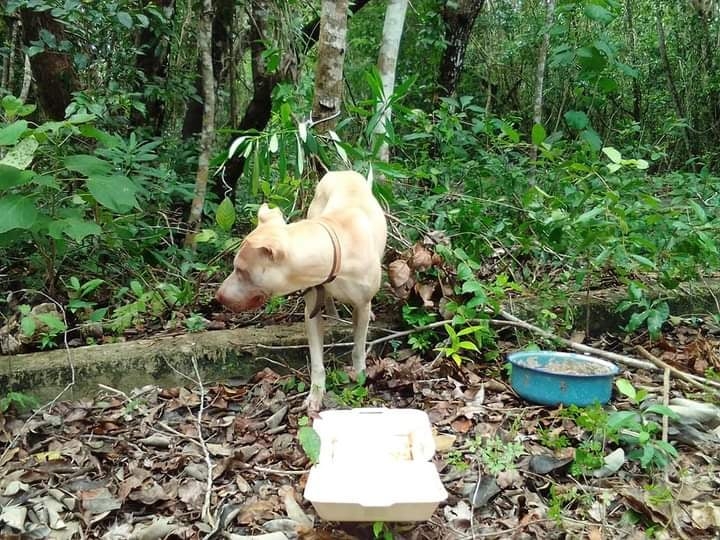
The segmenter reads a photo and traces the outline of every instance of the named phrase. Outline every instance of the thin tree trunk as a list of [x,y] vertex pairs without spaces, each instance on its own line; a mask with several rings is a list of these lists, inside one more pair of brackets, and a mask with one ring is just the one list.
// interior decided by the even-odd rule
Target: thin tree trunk
[[[634,24],[634,15],[632,8],[633,0],[626,0],[625,7],[625,18],[628,35],[630,54],[634,56],[636,47],[636,36]],[[632,81],[633,95],[633,117],[636,122],[640,122],[642,118],[642,93],[639,78],[635,76]]]
[[456,94],[457,85],[464,63],[465,55],[471,32],[477,17],[483,7],[485,0],[458,0],[460,1],[447,2],[442,14],[445,25],[445,40],[447,45],[442,57],[438,82],[440,86],[448,96]]
[[198,31],[198,42],[201,61],[201,69],[203,85],[203,91],[204,111],[199,148],[198,167],[196,176],[195,193],[191,206],[187,225],[188,232],[185,238],[184,245],[191,248],[195,248],[195,240],[202,218],[209,174],[209,164],[214,136],[215,110],[215,80],[213,72],[212,46],[213,0],[203,0],[201,16]]
[[[687,119],[680,96],[675,83],[670,62],[667,53],[665,33],[662,20],[663,12],[659,8],[656,12],[656,22],[658,34],[658,44],[660,56],[665,70],[668,86],[678,117],[682,119]],[[683,138],[688,158],[691,154],[691,149],[687,129],[683,127]]]
[[22,85],[19,96],[19,99],[24,103],[27,101],[31,85],[32,79],[32,71],[31,64],[29,56],[26,53],[24,56],[24,61],[23,80]]
[[[550,30],[554,20],[555,0],[546,0],[546,17],[544,30],[541,44],[538,55],[533,113],[533,125],[538,125],[542,124],[543,112],[543,98],[545,71],[548,51],[550,42]],[[537,158],[537,147],[534,143],[531,152],[531,160],[534,162]]]
[[[45,50],[31,57],[32,72],[36,80],[37,97],[41,109],[51,120],[63,120],[65,116],[65,110],[72,100],[72,93],[79,89],[79,81],[73,65],[72,57],[67,53],[51,50]],[[32,42],[39,41],[41,31],[46,31],[54,35],[56,41],[60,43],[67,38],[62,24],[52,17],[49,11],[37,12],[27,8],[20,10],[23,30],[23,42],[28,47]]]
[[[216,12],[212,22],[211,53],[214,75],[219,88],[226,78],[225,59],[231,49],[231,38],[235,15],[235,5],[234,0],[218,0],[215,7]],[[204,105],[202,101],[190,99],[187,108],[182,129],[182,139],[189,139],[201,131],[204,113]],[[195,84],[197,95],[203,96],[202,88],[204,84],[201,73],[202,69],[200,65],[202,60],[198,58],[198,75],[195,80]]]
[[[394,90],[397,61],[407,8],[408,0],[388,0],[383,30],[383,37],[378,60],[378,67],[383,89],[382,99],[378,104],[378,108],[381,114],[375,127],[374,132],[377,137],[384,138],[387,130],[387,125],[391,120],[391,109],[390,100]],[[378,159],[385,162],[389,161],[389,144],[384,139],[378,150]]]
[[0,86],[8,90],[13,94],[15,94],[12,87],[14,71],[14,62],[16,54],[16,47],[19,35],[20,21],[15,18],[9,20],[11,20],[12,27],[9,46],[9,54],[3,58],[2,71],[2,79],[0,83]]
[[348,0],[322,0],[320,31],[315,77],[314,97],[312,115],[313,122],[318,123],[316,130],[319,134],[335,128],[342,103],[343,85],[343,71],[346,45]]

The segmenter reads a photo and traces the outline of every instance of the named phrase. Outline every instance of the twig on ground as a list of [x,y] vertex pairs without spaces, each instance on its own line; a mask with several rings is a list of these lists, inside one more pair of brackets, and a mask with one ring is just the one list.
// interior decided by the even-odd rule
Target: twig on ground
[[640,354],[651,362],[657,369],[666,370],[673,374],[678,378],[702,390],[708,390],[707,386],[713,386],[720,389],[720,384],[703,378],[686,373],[665,362],[652,354],[643,347],[638,344],[635,348]]
[[204,409],[205,392],[203,382],[200,375],[196,357],[192,355],[192,362],[200,395],[198,413],[197,411],[196,423],[198,438],[203,452],[207,470],[205,497],[201,515],[204,521],[212,526],[214,519],[210,512],[213,479],[212,478],[213,463],[202,432],[202,420]]
[[254,466],[253,470],[264,473],[283,476],[299,476],[305,474],[309,472],[309,470],[283,470],[263,467],[259,466]]

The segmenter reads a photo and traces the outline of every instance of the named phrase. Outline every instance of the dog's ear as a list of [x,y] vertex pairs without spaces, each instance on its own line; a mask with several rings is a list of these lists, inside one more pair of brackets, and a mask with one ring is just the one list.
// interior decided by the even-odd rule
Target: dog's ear
[[271,244],[267,244],[258,247],[258,249],[263,256],[274,262],[278,262],[283,256],[283,251],[276,246]]
[[285,223],[284,217],[281,210],[277,207],[272,209],[265,203],[263,203],[258,210],[258,224],[265,224],[276,221],[280,223]]

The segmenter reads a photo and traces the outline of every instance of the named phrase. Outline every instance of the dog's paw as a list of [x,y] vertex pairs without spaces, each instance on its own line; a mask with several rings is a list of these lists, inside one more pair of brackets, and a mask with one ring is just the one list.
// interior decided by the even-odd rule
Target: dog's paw
[[322,407],[324,393],[320,387],[312,386],[310,392],[305,400],[305,406],[308,412],[312,416],[316,416]]

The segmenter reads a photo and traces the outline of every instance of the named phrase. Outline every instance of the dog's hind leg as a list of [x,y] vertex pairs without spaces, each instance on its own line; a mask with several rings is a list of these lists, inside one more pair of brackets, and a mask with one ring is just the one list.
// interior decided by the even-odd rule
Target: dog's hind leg
[[371,302],[353,306],[354,347],[352,352],[353,366],[356,372],[360,372],[366,370],[366,341],[370,316],[371,310]]
[[326,293],[324,306],[325,310],[325,315],[333,319],[338,319],[339,317],[337,309],[333,299],[331,295]]
[[326,375],[323,360],[323,317],[319,314],[314,317],[310,317],[314,304],[316,292],[310,290],[305,296],[305,324],[308,341],[310,358],[310,377],[311,381],[310,390],[305,402],[309,412],[316,412],[320,410],[322,406],[322,402],[325,391],[325,381]]

